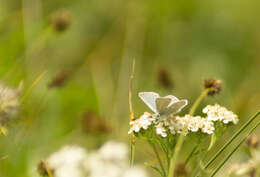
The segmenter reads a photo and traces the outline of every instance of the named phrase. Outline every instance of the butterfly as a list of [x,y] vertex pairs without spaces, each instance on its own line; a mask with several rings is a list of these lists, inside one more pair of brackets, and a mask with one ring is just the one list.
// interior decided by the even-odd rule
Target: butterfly
[[160,116],[169,116],[170,114],[174,114],[180,112],[188,103],[189,102],[185,99],[182,99],[180,100],[176,97],[172,95],[168,95],[164,97],[158,96],[160,95],[154,92],[139,92],[139,96],[146,105],[156,114]]

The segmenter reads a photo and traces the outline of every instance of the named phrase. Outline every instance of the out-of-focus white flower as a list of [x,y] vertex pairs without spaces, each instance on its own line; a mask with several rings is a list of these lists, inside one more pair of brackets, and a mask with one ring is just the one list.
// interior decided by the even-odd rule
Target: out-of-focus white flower
[[85,166],[88,172],[88,173],[87,177],[120,177],[121,174],[122,176],[122,172],[127,169],[127,162],[125,161],[112,161],[114,160],[104,158],[100,153],[96,152],[92,152],[87,159]]
[[22,82],[20,85],[17,89],[13,89],[8,87],[2,83],[0,83],[0,123],[2,126],[9,122],[10,120],[14,119],[18,111],[20,106],[19,101],[19,96],[20,92],[22,89]]
[[145,170],[139,167],[134,167],[132,168],[131,168],[125,171],[123,175],[123,177],[148,177],[148,176]]
[[154,119],[151,114],[147,112],[145,112],[140,118],[130,122],[130,131],[129,129],[128,134],[130,134],[134,132],[138,132],[142,129],[147,130],[145,129],[149,129],[147,128],[152,125],[153,121],[155,121],[155,117]]
[[139,177],[147,177],[145,172],[138,168],[133,167],[133,169],[130,169],[129,164],[128,153],[128,149],[126,145],[122,143],[114,141],[108,141],[98,150],[87,153],[84,149],[78,146],[66,146],[59,151],[53,153],[50,157],[46,159],[46,163],[49,170],[53,172],[54,177],[131,177],[136,174]]
[[54,176],[57,177],[84,177],[85,174],[84,169],[84,164],[87,157],[87,153],[85,149],[81,147],[75,145],[73,146],[66,146],[62,148],[62,149],[58,151],[53,153],[46,161],[48,168],[53,169],[54,169]]
[[102,157],[104,160],[115,161],[120,161],[122,162],[127,161],[128,157],[128,146],[127,148],[126,144],[114,141],[108,141],[100,148],[98,152]]
[[98,151],[90,153],[85,164],[86,170],[87,168],[88,173],[87,177],[129,177],[125,175],[130,175],[137,174],[138,177],[142,175],[141,170],[140,172],[139,168],[134,171],[133,171],[129,169],[128,158],[128,149],[126,145],[122,143],[113,141],[108,141],[110,142],[105,143]]
[[221,105],[216,104],[214,105],[208,105],[203,109],[203,113],[207,114],[207,119],[213,121],[221,121],[225,124],[229,124],[227,123],[231,122],[237,125],[238,119],[237,115],[233,113],[234,112],[228,110],[224,107],[219,106]]
[[253,155],[253,157],[246,162],[242,163],[238,163],[231,165],[228,171],[229,176],[230,175],[233,175],[241,177],[247,176],[251,173],[255,171],[256,169],[260,167],[260,151],[256,151]]
[[164,127],[162,122],[160,123],[157,125],[156,125],[155,129],[156,127],[156,133],[161,136],[163,137],[167,137],[167,135],[166,128]]

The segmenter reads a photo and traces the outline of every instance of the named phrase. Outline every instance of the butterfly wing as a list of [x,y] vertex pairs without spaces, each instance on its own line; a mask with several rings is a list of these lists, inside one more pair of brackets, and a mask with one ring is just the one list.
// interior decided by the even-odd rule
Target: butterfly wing
[[139,92],[138,96],[139,94],[139,96],[142,100],[154,113],[158,113],[156,106],[156,99],[160,97],[159,94],[158,94],[154,92]]
[[162,115],[163,114],[168,110],[168,107],[171,102],[171,99],[166,97],[160,97],[156,99],[156,106],[158,113]]
[[171,100],[170,104],[167,106],[169,106],[175,102],[179,101],[180,100],[176,97],[172,95],[168,95],[164,97],[166,98],[170,98]]
[[180,112],[188,103],[188,101],[184,99],[183,100],[179,100],[171,103],[168,107],[167,114],[169,115],[171,114]]

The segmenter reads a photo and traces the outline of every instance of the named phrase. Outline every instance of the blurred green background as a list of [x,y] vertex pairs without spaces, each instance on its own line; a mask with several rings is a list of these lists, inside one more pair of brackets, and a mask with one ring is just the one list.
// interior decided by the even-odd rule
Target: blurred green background
[[[22,106],[19,118],[8,127],[9,132],[8,136],[0,136],[0,156],[9,156],[0,162],[0,177],[37,177],[37,163],[64,144],[80,144],[90,149],[98,148],[105,140],[114,139],[128,142],[128,128],[129,112],[128,97],[129,79],[133,57],[137,60],[134,81],[133,100],[135,116],[139,116],[145,111],[149,111],[137,96],[138,91],[156,91],[162,95],[171,94],[181,98],[187,98],[191,104],[180,114],[185,114],[201,91],[203,78],[213,77],[221,79],[224,86],[223,91],[217,96],[208,98],[201,104],[201,108],[208,104],[218,103],[230,109],[239,115],[240,123],[234,127],[224,136],[228,137],[255,112],[260,108],[260,84],[259,80],[260,72],[260,34],[259,11],[260,1],[256,0],[245,1],[241,0],[214,0],[210,1],[202,0],[130,0],[22,0],[0,0],[0,72],[1,80],[12,87],[16,87],[20,81],[24,81],[26,91],[41,74],[46,73],[33,89]],[[110,125],[109,132],[86,132],[82,121],[86,111]],[[152,161],[153,157],[151,152],[146,150],[144,146],[139,146],[137,141],[137,162]],[[201,114],[200,108],[196,113]],[[224,137],[221,142],[226,142]]]

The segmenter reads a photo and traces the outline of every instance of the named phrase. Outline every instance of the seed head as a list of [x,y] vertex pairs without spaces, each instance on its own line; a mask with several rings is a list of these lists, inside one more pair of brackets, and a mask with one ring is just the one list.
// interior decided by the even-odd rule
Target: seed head
[[64,9],[60,10],[54,13],[51,17],[50,23],[52,24],[54,29],[58,32],[62,32],[66,30],[71,24],[71,16],[70,12]]
[[259,138],[255,135],[251,135],[247,140],[247,144],[249,148],[257,149],[256,148],[258,147],[259,143]]
[[204,82],[204,87],[205,89],[209,89],[208,95],[211,95],[212,96],[218,93],[222,90],[222,81],[218,79],[212,78],[208,78],[210,79],[205,79]]

